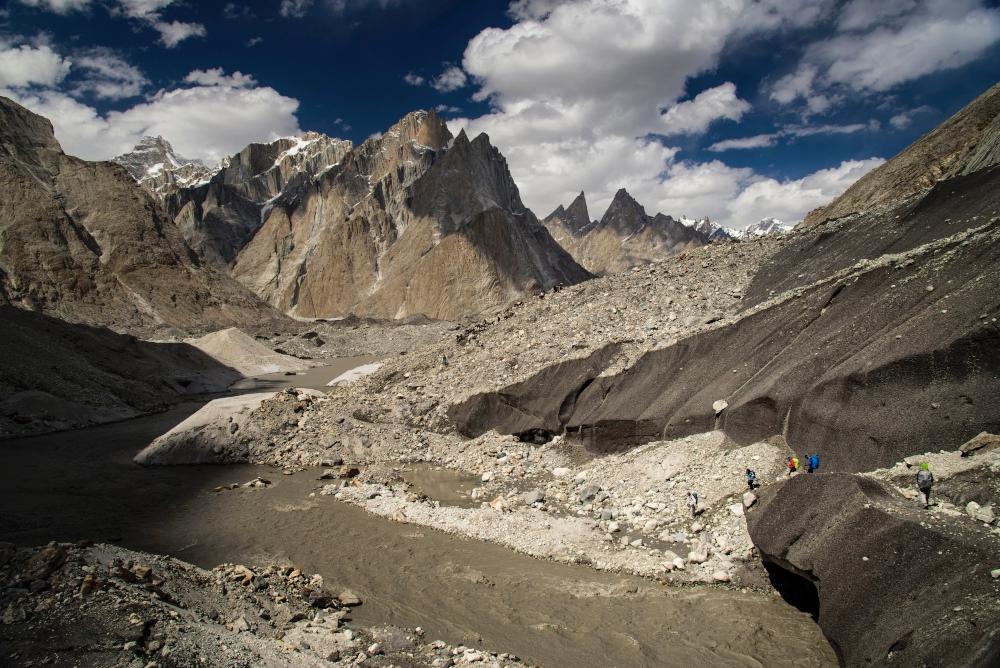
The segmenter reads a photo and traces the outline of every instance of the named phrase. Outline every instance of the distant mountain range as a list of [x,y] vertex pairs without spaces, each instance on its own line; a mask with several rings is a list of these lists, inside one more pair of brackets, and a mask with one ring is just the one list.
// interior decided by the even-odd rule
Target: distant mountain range
[[349,314],[394,318],[420,314],[436,318],[457,318],[503,304],[528,292],[572,284],[591,277],[551,236],[521,201],[505,160],[484,134],[470,140],[463,132],[454,138],[435,111],[410,113],[383,134],[358,145],[314,132],[249,146],[213,170],[179,157],[162,138],[147,138],[132,152],[117,158],[143,186],[156,195],[189,244],[206,261],[221,268],[279,310],[300,317],[325,317]]

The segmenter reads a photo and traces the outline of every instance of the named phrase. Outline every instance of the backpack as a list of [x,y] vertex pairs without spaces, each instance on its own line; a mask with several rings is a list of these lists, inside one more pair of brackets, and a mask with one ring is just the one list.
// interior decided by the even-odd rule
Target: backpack
[[814,469],[818,469],[820,466],[819,455],[811,455],[809,459],[810,459],[810,466]]

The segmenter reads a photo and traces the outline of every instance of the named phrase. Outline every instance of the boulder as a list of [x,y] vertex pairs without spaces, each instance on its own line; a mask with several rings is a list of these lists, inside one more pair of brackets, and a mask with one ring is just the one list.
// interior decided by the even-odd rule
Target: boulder
[[1000,436],[986,432],[982,432],[959,447],[963,457],[969,456],[1000,448]]

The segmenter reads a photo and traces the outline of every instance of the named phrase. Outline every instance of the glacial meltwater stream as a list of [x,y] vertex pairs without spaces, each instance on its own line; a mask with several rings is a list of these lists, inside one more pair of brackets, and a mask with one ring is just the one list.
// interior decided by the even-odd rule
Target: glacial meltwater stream
[[[168,554],[209,568],[221,562],[251,563],[276,559],[322,575],[330,588],[351,587],[365,602],[353,615],[356,623],[424,626],[429,636],[514,653],[535,664],[552,667],[665,666],[836,666],[836,657],[811,617],[768,595],[705,587],[668,587],[638,578],[534,559],[495,545],[457,537],[415,525],[394,523],[328,497],[308,496],[319,484],[315,470],[287,477],[272,468],[246,465],[141,468],[130,461],[137,451],[199,407],[189,403],[160,414],[82,430],[0,442],[0,540],[27,545],[84,539],[117,543],[129,548]],[[217,486],[251,480],[258,475],[274,482],[270,488],[213,491]]]

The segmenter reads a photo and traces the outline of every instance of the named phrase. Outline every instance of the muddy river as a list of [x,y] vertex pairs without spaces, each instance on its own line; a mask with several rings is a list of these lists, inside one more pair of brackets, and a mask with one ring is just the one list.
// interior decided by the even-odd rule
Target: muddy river
[[[353,618],[363,624],[393,624],[424,627],[430,636],[515,653],[531,663],[549,667],[670,666],[836,666],[835,655],[810,617],[775,597],[713,588],[670,588],[638,578],[598,572],[588,568],[536,560],[498,546],[379,518],[329,497],[308,496],[319,484],[313,471],[286,477],[272,468],[252,466],[202,466],[144,469],[131,463],[132,455],[199,407],[189,403],[165,413],[83,430],[0,442],[0,539],[26,545],[83,539],[114,542],[130,548],[169,554],[208,568],[222,562],[251,562],[277,559],[323,575],[331,588],[350,587],[365,599]],[[454,494],[456,503],[464,501],[466,491],[445,473],[418,467],[414,474],[429,496]],[[251,480],[258,475],[274,482],[270,488],[212,491],[220,485]],[[291,377],[267,379],[275,386],[301,384]]]

